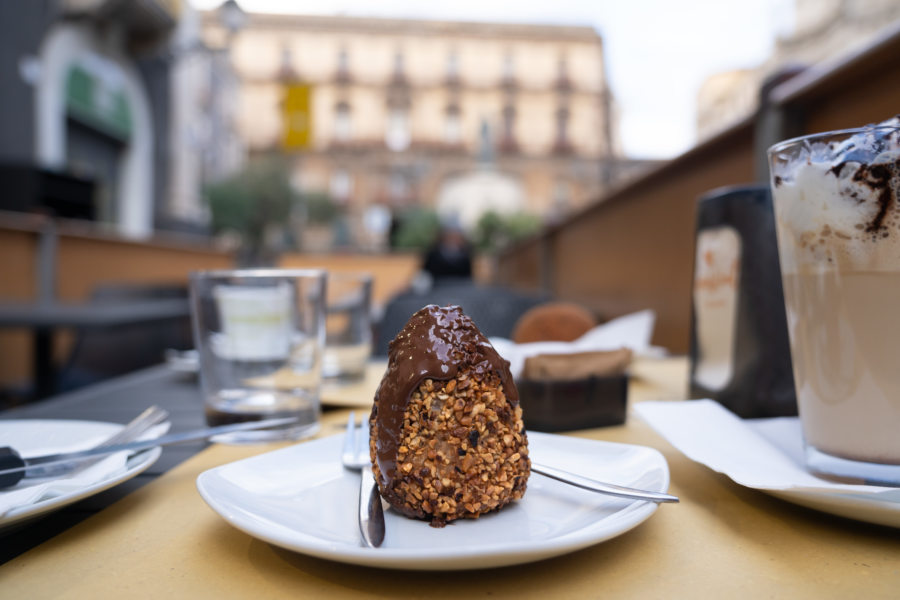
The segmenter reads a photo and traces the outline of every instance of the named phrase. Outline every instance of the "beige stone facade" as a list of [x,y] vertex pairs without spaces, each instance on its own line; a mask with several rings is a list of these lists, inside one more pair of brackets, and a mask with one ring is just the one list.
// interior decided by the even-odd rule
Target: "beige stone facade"
[[698,93],[697,110],[697,127],[699,140],[710,137],[754,112],[758,105],[760,88],[767,77],[783,67],[810,66],[830,60],[837,60],[868,44],[889,29],[900,27],[900,3],[895,0],[795,0],[795,27],[791,34],[777,40],[773,54],[758,68],[731,71],[713,75],[704,84]]
[[[593,28],[284,15],[250,14],[246,27],[232,40],[232,60],[240,81],[238,129],[251,154],[280,149],[285,126],[282,109],[287,84],[302,82],[311,85],[311,139],[308,147],[290,150],[296,183],[306,191],[324,191],[344,207],[356,239],[360,239],[366,212],[376,205],[395,212],[414,205],[435,206],[445,186],[484,169],[513,184],[491,188],[509,190],[518,198],[507,198],[497,204],[554,219],[595,200],[615,176],[615,166],[629,166],[612,152],[617,147],[615,125],[610,120],[610,96],[606,81],[602,40]],[[211,45],[220,45],[222,33],[214,17],[208,15],[204,22],[205,37]],[[473,197],[466,201],[490,204],[489,199]]]

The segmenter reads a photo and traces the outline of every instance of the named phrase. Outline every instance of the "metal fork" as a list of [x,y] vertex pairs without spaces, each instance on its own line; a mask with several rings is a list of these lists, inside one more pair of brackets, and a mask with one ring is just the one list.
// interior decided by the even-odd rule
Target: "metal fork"
[[355,423],[355,414],[352,410],[348,419],[342,454],[342,463],[345,468],[359,471],[361,476],[359,496],[358,515],[359,530],[363,541],[367,547],[377,548],[382,544],[385,534],[385,524],[380,495],[373,476],[368,447],[368,437],[364,421],[358,428]]
[[[152,427],[165,421],[169,416],[168,411],[154,405],[144,411],[115,434],[105,440],[96,446],[98,448],[122,444],[135,440]],[[55,477],[63,475],[76,473],[81,471],[105,458],[104,456],[94,458],[84,459],[75,463],[62,463],[43,467],[39,466],[30,468],[25,471],[25,477]]]

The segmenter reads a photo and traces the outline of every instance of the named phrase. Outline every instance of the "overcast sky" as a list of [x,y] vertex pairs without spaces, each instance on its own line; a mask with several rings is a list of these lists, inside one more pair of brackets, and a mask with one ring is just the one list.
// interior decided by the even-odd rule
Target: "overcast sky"
[[[695,143],[696,96],[700,85],[708,75],[727,70],[754,67],[763,62],[773,49],[776,36],[788,33],[793,26],[793,0],[580,0],[556,0],[539,2],[526,0],[455,0],[451,2],[419,0],[239,0],[240,5],[247,11],[312,14],[332,14],[532,23],[592,25],[603,37],[610,85],[620,111],[620,133],[626,155],[637,158],[666,158],[681,154]],[[222,0],[190,0],[200,9],[217,7]]]

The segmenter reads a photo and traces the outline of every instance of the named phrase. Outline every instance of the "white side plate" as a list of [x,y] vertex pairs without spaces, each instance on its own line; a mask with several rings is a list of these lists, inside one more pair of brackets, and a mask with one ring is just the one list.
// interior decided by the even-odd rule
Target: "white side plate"
[[[530,562],[568,553],[620,535],[646,520],[658,508],[654,503],[617,499],[575,488],[532,473],[523,500],[479,519],[454,521],[440,530],[423,521],[409,519],[392,510],[386,510],[386,540],[379,549],[362,548],[356,521],[358,474],[344,469],[340,463],[341,435],[305,443],[214,468],[199,475],[197,483],[200,494],[211,507],[233,526],[259,539],[301,553],[352,564],[414,570],[452,570],[492,567]],[[665,492],[669,484],[669,470],[663,455],[651,448],[529,432],[530,455],[539,462],[608,482]]]
[[[52,446],[61,448],[77,446],[86,440],[102,441],[122,429],[122,425],[113,423],[89,421],[64,420],[22,419],[18,420],[0,420],[0,446],[12,446],[24,456],[31,454],[30,449]],[[0,517],[0,535],[25,524],[25,521],[39,517],[107,489],[134,477],[151,466],[161,454],[161,448],[154,448],[129,457],[125,470],[114,473],[100,481],[46,500],[12,509]]]

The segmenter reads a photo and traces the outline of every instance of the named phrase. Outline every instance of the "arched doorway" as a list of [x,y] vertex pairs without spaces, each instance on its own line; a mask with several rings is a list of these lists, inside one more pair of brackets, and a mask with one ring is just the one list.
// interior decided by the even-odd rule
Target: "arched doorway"
[[134,65],[114,44],[101,42],[88,24],[60,23],[50,29],[40,48],[41,71],[36,90],[36,160],[41,166],[88,176],[98,181],[97,218],[113,223],[121,233],[134,237],[148,236],[152,231],[152,206],[154,175],[152,155],[154,141],[150,109],[146,92]]
[[467,231],[472,232],[482,215],[491,211],[505,216],[522,211],[525,206],[525,196],[522,182],[516,178],[488,167],[478,169],[452,176],[443,182],[438,192],[436,203],[436,210],[443,219],[454,220]]

